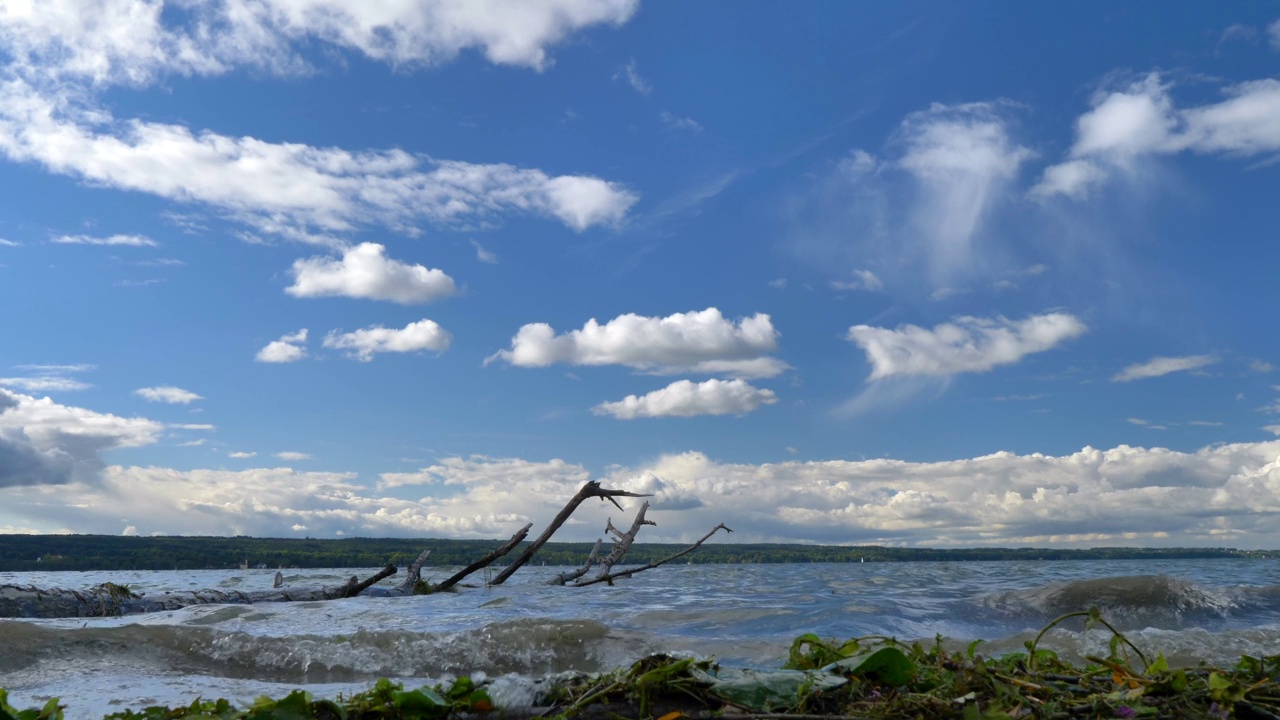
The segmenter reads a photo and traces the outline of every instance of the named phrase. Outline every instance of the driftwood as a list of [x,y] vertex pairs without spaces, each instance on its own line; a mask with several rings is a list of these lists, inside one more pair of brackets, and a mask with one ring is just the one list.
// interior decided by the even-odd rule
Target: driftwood
[[469,575],[487,566],[508,553],[524,540],[533,524],[529,523],[516,533],[507,543],[469,565],[445,580],[431,588],[432,593],[447,590]]
[[[0,585],[0,618],[50,618],[114,616],[181,609],[190,605],[333,600],[365,594],[383,596],[407,596],[419,591],[421,571],[432,551],[426,550],[410,564],[403,582],[394,588],[372,588],[376,583],[397,573],[397,567],[390,565],[362,582],[355,576],[342,586],[305,589],[285,589],[281,573],[276,573],[274,590],[248,592],[211,590],[168,592],[149,596],[134,592],[125,586],[108,583],[86,590],[48,589],[17,585]],[[733,531],[721,524],[692,545],[661,560],[636,568],[612,573],[612,568],[623,559],[642,526],[657,524],[646,518],[649,502],[641,504],[629,531],[621,532],[608,520],[605,531],[614,537],[614,549],[605,557],[597,561],[603,540],[598,540],[583,566],[554,578],[550,583],[580,587],[606,582],[660,566],[694,550],[719,530]],[[500,585],[530,560],[586,499],[594,497],[609,501],[621,510],[616,497],[650,497],[644,494],[601,488],[599,481],[589,481],[567,502],[543,533],[491,581],[490,585]],[[525,540],[531,527],[531,522],[518,531],[507,542],[429,590],[433,592],[449,589],[466,577],[505,556]],[[597,562],[600,568],[596,578],[580,580]]]
[[612,525],[611,518],[607,520],[605,532],[614,536],[614,545],[609,555],[600,561],[600,570],[597,577],[603,577],[608,575],[613,566],[621,560],[629,550],[637,534],[644,525],[657,525],[644,517],[650,505],[646,500],[641,506],[637,512],[630,529],[625,534]]
[[721,523],[693,544],[675,553],[657,561],[653,561],[643,566],[623,570],[616,573],[606,574],[589,580],[576,582],[573,587],[583,587],[602,582],[612,585],[614,579],[631,576],[642,571],[655,568],[690,553],[717,532],[722,529],[731,534],[733,530]]
[[489,584],[494,585],[502,584],[523,565],[528,562],[570,516],[582,502],[589,498],[595,497],[610,501],[621,511],[621,507],[614,498],[619,497],[649,497],[645,495],[619,490],[601,489],[599,481],[588,481],[565,505],[542,534],[526,549],[524,553],[495,577]]
[[[0,585],[0,618],[49,618],[118,616],[179,609],[187,606],[209,604],[249,604],[266,602],[316,601],[353,597],[363,592],[375,583],[395,573],[396,567],[389,565],[381,571],[363,582],[354,577],[343,586],[292,590],[288,589],[249,592],[208,590],[171,592],[154,595],[135,593],[126,586],[106,583],[87,590],[43,589],[32,586]],[[387,595],[396,595],[397,591],[382,591]]]
[[598,555],[602,545],[602,538],[597,540],[587,559],[581,567],[575,570],[562,573],[548,582],[551,585],[565,585],[568,581],[577,579],[586,574],[590,568],[597,560]]
[[401,595],[407,595],[412,594],[421,576],[421,570],[432,553],[430,549],[423,551],[408,567],[405,579],[396,587],[396,594]]

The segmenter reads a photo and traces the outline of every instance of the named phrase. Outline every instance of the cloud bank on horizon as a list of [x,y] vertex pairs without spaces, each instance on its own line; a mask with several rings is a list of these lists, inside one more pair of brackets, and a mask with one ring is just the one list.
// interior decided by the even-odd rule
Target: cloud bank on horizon
[[[1005,12],[818,4],[780,21],[773,6],[711,2],[692,7],[613,0],[460,3],[432,0],[381,7],[354,0],[51,0],[0,4],[0,183],[0,306],[0,384],[0,531],[497,537],[548,517],[588,478],[651,494],[662,517],[650,540],[688,540],[723,520],[741,541],[986,545],[996,544],[1280,546],[1269,520],[1280,504],[1280,342],[1268,323],[1280,297],[1276,282],[1280,136],[1279,19],[1259,8],[1206,7],[1194,17],[1135,12],[1074,43],[1081,8],[1024,7]],[[597,537],[604,514],[566,527],[567,538]],[[1065,34],[1049,47],[1030,30],[1047,26]],[[717,31],[728,11],[739,21],[736,36]],[[981,39],[993,28],[1011,41],[1000,49]]]

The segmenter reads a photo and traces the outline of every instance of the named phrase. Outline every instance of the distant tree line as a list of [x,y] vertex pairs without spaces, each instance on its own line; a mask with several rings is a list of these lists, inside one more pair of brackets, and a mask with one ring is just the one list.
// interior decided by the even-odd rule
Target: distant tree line
[[[424,549],[431,549],[430,566],[464,565],[500,544],[501,540],[403,539],[373,538],[314,539],[194,536],[0,535],[0,571],[99,570],[174,570],[235,568],[246,562],[249,567],[362,568],[381,566],[389,562],[404,567]],[[1248,551],[1225,548],[1137,548],[1107,547],[1087,549],[1005,548],[942,549],[871,546],[834,546],[791,544],[707,544],[688,557],[692,563],[744,564],[753,563],[830,563],[869,562],[1241,558],[1280,557],[1279,551]],[[551,542],[541,549],[535,562],[551,565],[579,566],[591,551],[592,543]],[[661,558],[685,546],[675,544],[635,543],[627,557],[628,564],[640,564]]]

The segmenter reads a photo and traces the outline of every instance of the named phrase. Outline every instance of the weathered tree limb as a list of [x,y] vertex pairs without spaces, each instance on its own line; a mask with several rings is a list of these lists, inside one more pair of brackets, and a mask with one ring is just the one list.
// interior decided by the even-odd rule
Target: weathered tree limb
[[[341,599],[358,595],[380,580],[396,572],[396,567],[389,565],[380,572],[362,583],[355,578],[342,586],[304,589],[281,589],[249,592],[208,590],[169,592],[153,595],[136,594],[126,586],[106,583],[87,590],[45,589],[32,586],[0,585],[0,618],[34,618],[107,617],[173,610],[193,605],[214,604],[250,604],[264,602],[310,601]],[[389,595],[399,594],[394,591],[381,591]]]
[[564,585],[571,580],[575,580],[585,574],[596,561],[600,550],[602,546],[602,539],[597,539],[596,543],[582,566],[576,570],[562,573],[548,582],[551,585]]
[[600,561],[600,570],[596,577],[603,577],[608,575],[613,566],[621,560],[628,551],[640,529],[645,525],[657,525],[653,521],[647,520],[645,516],[650,504],[646,501],[641,506],[636,514],[629,532],[623,533],[612,525],[611,519],[607,520],[606,534],[613,534],[615,539],[613,548],[609,554]]
[[[378,582],[397,573],[397,566],[388,563],[381,571],[365,580],[354,585],[349,584],[348,591],[344,597],[354,597]],[[352,580],[357,580],[353,575]]]
[[500,585],[532,558],[535,553],[539,550],[571,515],[582,502],[591,497],[597,497],[611,502],[621,510],[621,506],[616,502],[615,497],[648,497],[648,495],[633,493],[627,491],[603,489],[598,481],[588,481],[565,505],[542,534],[514,562],[509,565],[491,581],[490,585]]
[[489,565],[493,562],[507,554],[524,540],[532,526],[531,522],[519,530],[507,543],[469,565],[432,588],[432,592],[445,591],[469,575]]
[[421,570],[432,552],[431,548],[422,552],[408,567],[405,579],[397,586],[396,591],[399,595],[410,595],[421,578]]
[[688,547],[660,560],[651,562],[643,566],[625,570],[584,581],[579,581],[572,586],[577,587],[583,587],[601,582],[607,582],[611,585],[614,578],[629,577],[637,573],[660,566],[685,555],[697,548],[718,531],[722,529],[729,533],[734,532],[722,522],[696,542]]

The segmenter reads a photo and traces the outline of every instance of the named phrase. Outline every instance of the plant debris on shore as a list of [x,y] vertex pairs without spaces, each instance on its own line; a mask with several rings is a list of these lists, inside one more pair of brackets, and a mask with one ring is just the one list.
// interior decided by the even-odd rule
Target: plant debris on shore
[[[742,720],[826,720],[836,718],[956,718],[962,720],[1033,718],[1179,718],[1280,720],[1280,656],[1244,657],[1233,667],[1171,668],[1162,656],[1149,658],[1094,610],[1066,614],[1049,623],[1023,651],[990,658],[979,653],[980,640],[961,651],[945,650],[941,637],[931,646],[874,636],[833,643],[808,633],[795,639],[783,669],[759,670],[721,667],[711,660],[654,655],[611,673],[571,675],[552,684],[531,707],[496,707],[483,685],[463,676],[449,685],[407,691],[399,684],[383,679],[368,691],[335,700],[316,700],[300,689],[280,699],[263,698],[242,709],[225,700],[197,700],[185,707],[154,707],[111,714],[105,720],[362,720],[476,718],[559,718],[673,720],[717,717]],[[1039,644],[1051,628],[1080,617],[1087,627],[1102,626],[1112,633],[1107,656],[1087,656],[1085,664],[1072,664]],[[19,710],[9,705],[6,692],[0,689],[0,720],[62,720],[64,708],[55,698],[39,709]]]

